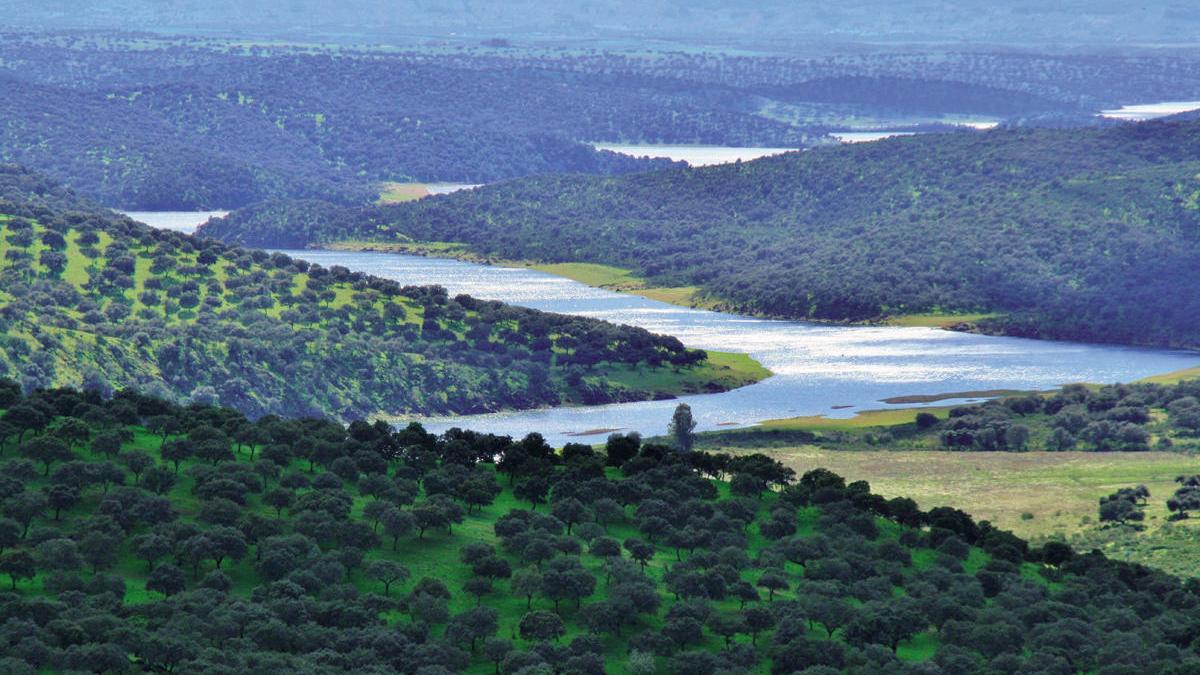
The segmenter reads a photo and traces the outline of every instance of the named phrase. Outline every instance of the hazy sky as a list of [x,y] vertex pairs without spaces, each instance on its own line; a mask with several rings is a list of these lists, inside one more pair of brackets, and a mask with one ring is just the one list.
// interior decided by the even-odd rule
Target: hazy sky
[[756,0],[748,3],[723,0],[355,0],[39,0],[0,0],[0,22],[23,27],[63,27],[308,35],[348,38],[358,35],[468,34],[520,38],[587,36],[669,37],[676,39],[866,39],[1115,44],[1191,42],[1199,35],[1200,17],[1193,0],[1056,0],[961,0],[953,3],[942,0],[850,0],[811,2],[800,0]]

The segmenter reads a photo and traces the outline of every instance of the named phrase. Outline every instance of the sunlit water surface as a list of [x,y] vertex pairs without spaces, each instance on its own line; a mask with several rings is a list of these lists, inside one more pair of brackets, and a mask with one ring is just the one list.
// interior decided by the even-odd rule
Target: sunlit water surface
[[194,233],[197,228],[211,218],[220,218],[228,215],[228,211],[201,211],[145,212],[127,211],[122,213],[136,220],[160,229],[165,229],[177,231],[189,234]]
[[683,161],[693,167],[710,166],[752,160],[793,151],[797,148],[736,147],[716,146],[610,144],[609,144],[593,144],[596,149],[610,151],[635,157],[666,158],[675,161]]
[[[654,332],[677,336],[689,347],[748,353],[776,374],[757,384],[724,393],[683,397],[697,415],[700,431],[751,425],[764,420],[806,415],[851,416],[857,411],[890,407],[882,399],[907,395],[1011,389],[1048,389],[1079,381],[1106,383],[1131,380],[1200,364],[1200,354],[992,337],[921,328],[832,326],[758,319],[716,312],[683,308],[635,296],[606,291],[533,270],[486,266],[458,261],[389,254],[305,250],[284,252],[328,267],[336,265],[409,284],[438,284],[450,291],[555,312],[575,314],[643,327]],[[423,420],[435,432],[455,425],[517,436],[538,430],[554,443],[602,440],[607,430],[636,430],[646,435],[663,434],[676,401],[656,401],[591,407],[561,408]]]
[[1200,109],[1200,101],[1175,101],[1144,104],[1134,104],[1122,106],[1121,108],[1101,111],[1100,115],[1108,118],[1132,121],[1142,121],[1159,118]]

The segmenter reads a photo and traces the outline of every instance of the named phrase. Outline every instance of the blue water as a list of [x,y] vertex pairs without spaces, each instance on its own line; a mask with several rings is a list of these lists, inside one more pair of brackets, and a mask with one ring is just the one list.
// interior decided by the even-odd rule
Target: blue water
[[[747,426],[769,419],[822,414],[841,418],[862,410],[889,408],[881,399],[897,396],[1004,389],[1050,389],[1072,382],[1121,383],[1152,375],[1200,365],[1200,354],[1193,353],[983,336],[923,328],[879,327],[846,327],[750,318],[726,313],[683,308],[631,295],[610,292],[533,270],[485,266],[457,261],[390,254],[322,251],[284,251],[290,255],[328,266],[336,265],[409,284],[439,284],[450,291],[555,312],[575,314],[638,326],[677,337],[690,347],[748,353],[776,374],[768,380],[730,392],[684,397],[698,419],[698,431]],[[677,401],[657,401],[592,407],[560,408],[422,420],[434,432],[457,426],[518,436],[537,430],[555,444],[573,441],[601,442],[605,434],[575,435],[593,430],[636,430],[645,435],[663,434]]]

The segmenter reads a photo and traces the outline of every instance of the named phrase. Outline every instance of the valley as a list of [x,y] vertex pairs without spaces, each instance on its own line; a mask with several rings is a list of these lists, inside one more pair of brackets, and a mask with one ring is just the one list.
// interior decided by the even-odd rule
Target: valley
[[145,0],[0,0],[0,574],[0,673],[18,675],[238,674],[362,675],[1182,675],[1200,670],[1200,50],[1189,33],[1197,14],[1180,1],[822,2],[291,0],[176,2]]
[[[882,400],[897,396],[1006,389],[1025,390],[1052,389],[1071,382],[1122,383],[1197,365],[1200,356],[1190,352],[1150,350],[991,337],[919,327],[845,327],[762,319],[684,307],[591,286],[535,269],[493,266],[448,259],[380,253],[307,250],[284,253],[329,267],[337,265],[375,276],[443,286],[450,291],[546,311],[617,321],[676,337],[689,347],[748,354],[774,374],[759,383],[720,394],[707,394],[682,398],[694,408],[701,431],[752,425],[769,419],[807,415],[844,417],[875,408],[908,408],[911,404],[888,405]],[[660,436],[677,401],[650,401],[595,408],[566,408],[423,420],[434,431],[459,425],[518,437],[536,429],[556,444],[589,439],[570,435],[591,429],[615,429]],[[934,405],[944,405],[961,401],[934,401]]]
[[[300,248],[352,240],[361,246],[451,241],[483,259],[600,264],[628,270],[652,287],[693,288],[708,301],[742,314],[834,322],[870,322],[932,314],[987,314],[966,329],[1000,335],[1177,348],[1200,347],[1195,295],[1175,292],[1177,282],[1189,286],[1200,267],[1200,248],[1192,234],[1196,221],[1195,121],[1149,122],[1102,129],[1022,129],[919,135],[815,149],[737,164],[656,171],[608,178],[550,176],[510,181],[463,192],[384,207],[344,208],[317,202],[270,202],[206,224],[200,234],[255,247]],[[1120,312],[1107,309],[1111,301],[1121,301]]]

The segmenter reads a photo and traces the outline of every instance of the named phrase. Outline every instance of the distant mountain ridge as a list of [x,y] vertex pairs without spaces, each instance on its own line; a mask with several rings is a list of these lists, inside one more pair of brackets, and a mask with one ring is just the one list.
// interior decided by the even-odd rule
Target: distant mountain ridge
[[999,3],[976,1],[949,3],[925,0],[903,3],[870,0],[833,3],[780,0],[734,3],[688,0],[571,0],[549,3],[533,0],[437,2],[433,0],[278,0],[268,3],[249,3],[236,0],[121,0],[99,3],[76,0],[2,0],[0,10],[6,23],[19,26],[321,35],[332,38],[374,35],[452,34],[517,36],[595,36],[616,35],[704,39],[725,38],[772,39],[821,36],[839,41],[852,38],[1040,43],[1193,42],[1200,19],[1190,4],[1182,0],[1157,0],[1135,4],[1113,0],[1063,0],[1055,3],[1021,0]]

